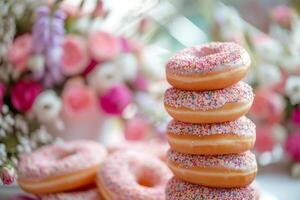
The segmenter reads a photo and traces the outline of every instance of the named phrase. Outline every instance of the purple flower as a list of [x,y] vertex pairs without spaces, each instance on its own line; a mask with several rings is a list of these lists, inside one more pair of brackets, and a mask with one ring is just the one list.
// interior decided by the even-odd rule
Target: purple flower
[[32,50],[35,55],[44,55],[45,59],[45,66],[44,70],[34,73],[34,78],[38,80],[42,80],[46,87],[50,87],[61,82],[63,80],[63,76],[61,72],[61,59],[63,51],[62,46],[65,32],[64,27],[64,21],[65,17],[61,10],[57,10],[52,17],[50,15],[50,11],[48,7],[42,6],[37,11],[37,19],[33,25],[32,44]]

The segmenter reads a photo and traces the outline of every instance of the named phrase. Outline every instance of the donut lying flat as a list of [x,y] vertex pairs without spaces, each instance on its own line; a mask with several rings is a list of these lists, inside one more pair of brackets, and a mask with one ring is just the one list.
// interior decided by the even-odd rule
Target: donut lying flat
[[97,143],[90,141],[74,141],[72,142],[67,142],[60,144],[54,144],[43,147],[32,153],[24,155],[20,159],[18,168],[19,174],[18,182],[21,188],[28,192],[36,194],[43,194],[61,192],[77,189],[90,184],[94,182],[98,169],[106,156],[106,151],[104,147]]
[[198,46],[187,48],[177,53],[172,57],[170,59],[166,65],[166,74],[168,82],[174,87],[185,90],[212,90],[225,88],[234,84],[241,80],[246,75],[251,63],[248,53],[238,44],[229,42],[214,42]]
[[259,200],[259,191],[255,183],[253,183],[245,187],[237,188],[217,188],[207,187],[186,182],[173,177],[168,183],[166,189],[166,200],[204,200]]
[[235,120],[246,114],[249,110],[253,102],[253,95],[252,88],[247,84],[243,82],[239,82],[225,89],[210,91],[190,91],[180,90],[176,88],[171,88],[166,90],[164,98],[164,104],[165,108],[170,115],[175,119],[179,121],[185,122],[196,123],[210,123],[223,122]]
[[254,154],[249,151],[239,154],[215,155],[197,155],[185,154],[169,150],[167,154],[167,163],[170,168],[173,172],[176,177],[191,183],[197,184],[210,187],[222,187],[226,188],[237,187],[242,187],[246,186],[252,182],[255,178],[257,171],[257,166]]
[[102,195],[105,199],[112,200],[165,200],[165,187],[167,182],[171,176],[171,172],[165,164],[160,159],[153,155],[134,151],[125,151],[123,152],[117,152],[112,154],[107,158],[98,172],[97,183],[99,189]]
[[195,124],[182,122],[173,120],[168,124],[167,129],[167,138],[170,145],[173,150],[184,153],[191,154],[215,155],[220,154],[224,154],[241,153],[251,149],[254,145],[256,137],[255,125],[252,121],[244,116],[234,121],[226,122],[222,123],[204,124]]
[[94,188],[90,189],[82,190],[78,191],[66,192],[50,194],[42,195],[40,197],[41,200],[103,200],[97,188]]

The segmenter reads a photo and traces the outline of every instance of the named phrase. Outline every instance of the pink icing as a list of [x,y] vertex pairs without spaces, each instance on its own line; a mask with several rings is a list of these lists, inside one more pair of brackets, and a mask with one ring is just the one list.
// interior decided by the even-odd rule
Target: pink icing
[[48,145],[41,148],[29,154],[25,154],[21,156],[18,167],[19,173],[19,178],[34,179],[39,179],[46,178],[68,174],[82,170],[93,166],[98,165],[102,162],[106,156],[106,152],[105,148],[101,145],[95,142],[89,141],[74,141],[72,142],[68,142],[56,144]]
[[258,190],[255,182],[245,187],[237,188],[217,188],[207,187],[186,182],[173,177],[168,183],[166,189],[166,200],[188,200],[186,199],[212,200],[255,200],[258,195]]
[[240,67],[250,63],[250,58],[247,52],[239,45],[235,43],[229,42],[214,42],[210,43],[192,47],[186,48],[180,51],[170,58],[166,66],[167,73],[182,74],[204,74],[208,73],[222,70],[225,68],[230,69],[236,67]]
[[249,151],[242,153],[238,154],[216,155],[196,155],[186,154],[174,151],[170,149],[167,154],[167,159],[177,164],[181,167],[185,168],[202,167],[206,167],[218,169],[222,169],[224,168],[232,170],[250,170],[256,168],[257,164],[256,163],[255,155]]
[[219,108],[223,106],[227,103],[242,103],[252,101],[254,97],[252,89],[249,85],[241,81],[227,88],[218,90],[208,91],[188,91],[182,90],[175,88],[170,88],[166,90],[164,97],[164,103],[169,106],[177,108],[185,108],[193,110],[206,110],[215,109]]
[[[102,182],[105,188],[109,193],[113,199],[124,200],[132,199],[139,200],[165,200],[165,186],[167,182],[171,176],[171,173],[167,166],[160,160],[156,157],[152,155],[138,152],[134,151],[125,151],[123,152],[117,152],[112,154],[106,159],[98,173],[98,177]],[[142,185],[137,182],[142,177],[152,183],[152,187],[147,187]]]
[[77,191],[69,192],[59,193],[44,195],[40,196],[41,200],[99,200],[103,199],[101,198],[97,188],[92,188],[94,189],[89,189],[81,191]]
[[207,124],[201,124],[187,123],[174,120],[173,120],[169,123],[167,127],[167,131],[173,134],[180,135],[202,136],[206,136],[220,134],[232,134],[244,136],[254,136],[256,131],[255,130],[255,124],[249,119],[244,116],[234,121],[233,121],[221,123]]

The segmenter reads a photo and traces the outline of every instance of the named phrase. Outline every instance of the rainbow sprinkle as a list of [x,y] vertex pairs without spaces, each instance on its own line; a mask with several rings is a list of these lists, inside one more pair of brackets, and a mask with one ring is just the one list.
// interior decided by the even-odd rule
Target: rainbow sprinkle
[[207,44],[186,48],[178,52],[173,56],[170,59],[166,65],[166,71],[175,74],[182,74],[186,75],[191,74],[204,74],[208,73],[222,70],[225,68],[229,68],[240,67],[250,63],[250,58],[248,54],[243,47],[235,43],[229,42],[213,42]]
[[168,183],[166,189],[166,200],[255,200],[258,195],[258,191],[257,187],[255,183],[253,183],[245,187],[237,188],[217,188],[207,187],[186,182],[173,177]]
[[207,124],[198,124],[181,122],[176,120],[171,120],[167,127],[167,132],[178,135],[182,135],[201,136],[206,136],[220,134],[232,134],[244,136],[254,136],[256,132],[255,128],[255,124],[249,119],[244,116],[234,121],[233,121],[221,123]]
[[180,153],[170,149],[167,153],[167,157],[169,161],[173,162],[181,167],[186,168],[202,167],[206,167],[218,169],[222,169],[241,170],[245,171],[256,168],[257,166],[256,162],[255,155],[249,151],[242,153],[238,154],[216,155],[196,155]]

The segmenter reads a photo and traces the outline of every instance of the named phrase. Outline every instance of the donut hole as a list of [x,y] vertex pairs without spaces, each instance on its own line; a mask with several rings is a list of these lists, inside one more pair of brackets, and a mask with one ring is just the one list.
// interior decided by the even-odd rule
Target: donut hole
[[216,48],[203,48],[199,51],[195,51],[195,55],[198,57],[203,57],[212,55],[220,53],[220,50]]
[[154,169],[150,168],[146,166],[147,167],[143,166],[140,170],[137,171],[136,178],[137,183],[141,186],[151,188],[156,186],[160,179],[159,175],[155,173]]
[[71,156],[75,154],[77,152],[74,150],[70,151],[65,151],[58,155],[57,155],[56,159],[59,160],[61,160],[66,159],[66,158]]

